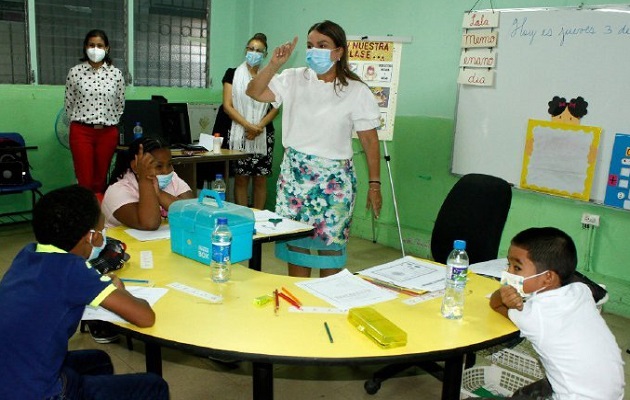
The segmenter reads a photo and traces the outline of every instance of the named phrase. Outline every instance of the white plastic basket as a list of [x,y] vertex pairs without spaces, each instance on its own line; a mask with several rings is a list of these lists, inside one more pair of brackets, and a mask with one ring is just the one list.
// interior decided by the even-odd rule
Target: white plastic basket
[[501,396],[510,396],[518,389],[534,381],[520,375],[502,368],[495,365],[481,367],[474,367],[464,370],[462,378],[461,398],[464,399],[470,397],[480,397],[473,392],[481,388],[490,392],[494,395]]
[[527,377],[537,380],[541,379],[545,376],[537,359],[523,353],[507,348],[506,348],[492,354],[489,358],[493,364],[497,364],[506,367],[512,371],[525,374]]
[[[602,312],[603,306],[603,305],[607,303],[609,299],[609,294],[607,293],[606,292],[605,296],[596,303],[596,306],[600,313]],[[598,284],[604,289],[606,289],[606,285],[602,284]]]

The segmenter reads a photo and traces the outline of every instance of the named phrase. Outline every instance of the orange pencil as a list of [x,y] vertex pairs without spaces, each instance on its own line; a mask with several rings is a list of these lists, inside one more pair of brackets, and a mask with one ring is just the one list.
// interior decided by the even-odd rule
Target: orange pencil
[[303,305],[302,304],[300,300],[290,292],[289,291],[289,290],[284,287],[281,287],[282,291],[294,301],[299,306]]

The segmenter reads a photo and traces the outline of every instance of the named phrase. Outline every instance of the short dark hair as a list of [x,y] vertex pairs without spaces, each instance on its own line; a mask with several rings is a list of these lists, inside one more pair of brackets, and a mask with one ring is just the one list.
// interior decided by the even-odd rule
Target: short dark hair
[[[97,29],[93,29],[87,33],[84,39],[83,43],[83,47],[82,51],[83,55],[80,59],[80,61],[88,61],[89,59],[85,48],[88,44],[90,38],[96,37],[100,37],[103,41],[106,47],[107,47],[111,50],[111,49],[107,35],[103,30]],[[103,60],[105,64],[114,65],[110,56],[110,51],[108,51],[107,51]]]
[[562,285],[566,284],[576,269],[577,265],[577,253],[575,245],[571,237],[561,230],[553,227],[533,227],[525,230],[519,233],[512,239],[511,244],[521,248],[528,252],[528,256],[535,266],[538,273],[548,270],[556,272],[560,278]]
[[33,211],[32,225],[36,240],[39,244],[53,245],[63,250],[68,251],[75,247],[82,237],[97,226],[101,213],[99,204],[93,192],[86,188],[76,185],[72,185],[54,190],[44,195],[36,204]]

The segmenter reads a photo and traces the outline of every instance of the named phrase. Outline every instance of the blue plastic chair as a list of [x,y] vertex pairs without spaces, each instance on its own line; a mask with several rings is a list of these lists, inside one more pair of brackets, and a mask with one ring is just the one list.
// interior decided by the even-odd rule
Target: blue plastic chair
[[[0,142],[4,139],[9,139],[17,143],[19,147],[0,147],[0,164],[9,160],[13,161],[16,156],[26,167],[19,183],[9,183],[0,181],[0,195],[10,195],[23,193],[29,191],[31,192],[31,208],[26,210],[8,212],[0,213],[0,223],[9,223],[27,221],[25,215],[31,213],[37,200],[42,194],[39,189],[42,187],[42,183],[36,180],[31,176],[29,162],[28,164],[27,150],[24,138],[18,133],[0,133]],[[5,171],[0,171],[0,174],[4,174],[11,175],[13,171],[8,169]]]

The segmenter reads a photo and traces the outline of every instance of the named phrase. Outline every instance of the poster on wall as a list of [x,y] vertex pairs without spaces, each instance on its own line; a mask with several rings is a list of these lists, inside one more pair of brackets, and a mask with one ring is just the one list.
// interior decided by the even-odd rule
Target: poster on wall
[[600,136],[602,129],[598,127],[552,121],[536,120],[530,119],[528,124],[521,177],[521,187],[529,189],[572,198],[588,201],[592,185]]
[[393,140],[393,136],[400,65],[402,47],[402,43],[390,41],[348,40],[348,55],[350,69],[360,77],[369,87],[378,103],[381,115],[381,126],[377,129],[379,140]]
[[617,133],[615,136],[610,165],[608,179],[604,204],[611,206],[630,210],[630,134]]

